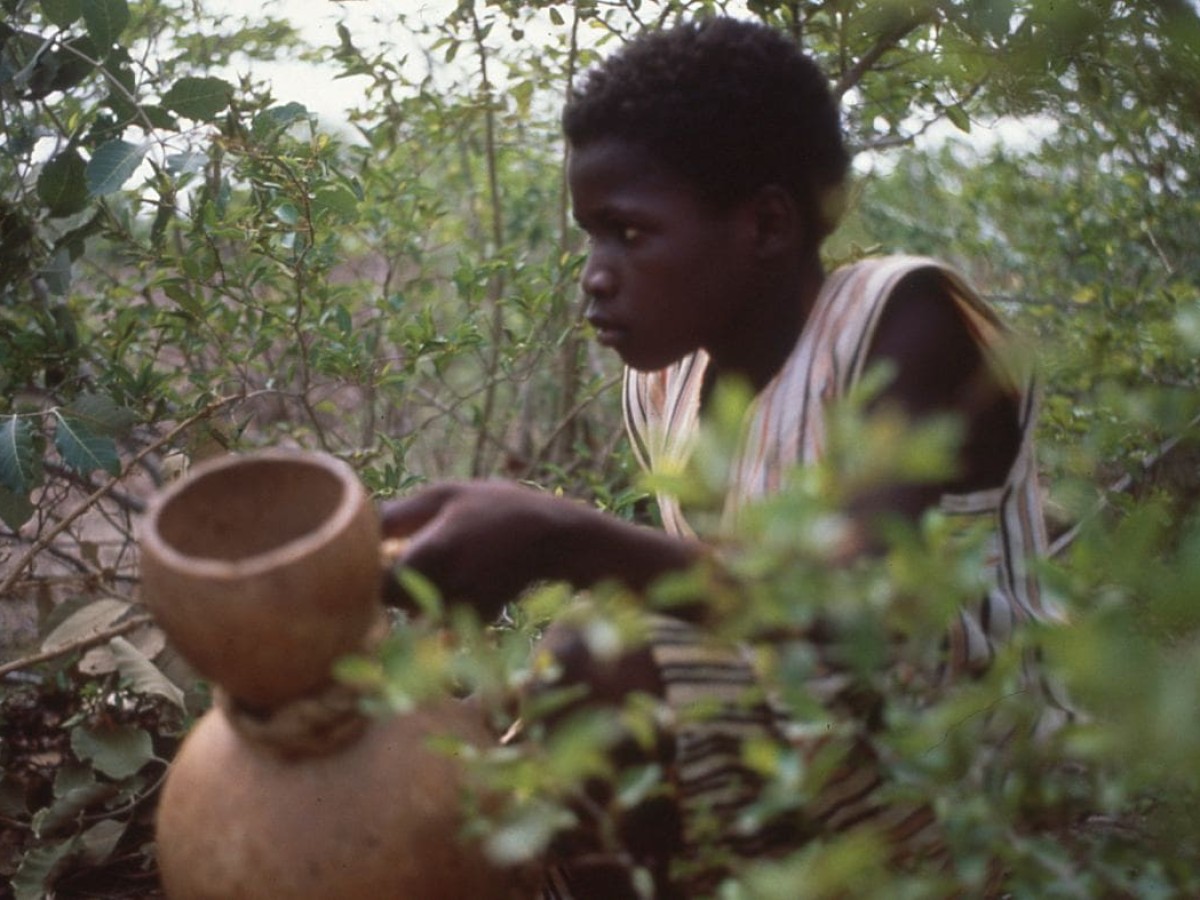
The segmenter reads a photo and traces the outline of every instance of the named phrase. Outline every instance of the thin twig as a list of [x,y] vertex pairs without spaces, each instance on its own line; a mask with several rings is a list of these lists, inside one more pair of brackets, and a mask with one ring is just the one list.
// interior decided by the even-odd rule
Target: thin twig
[[560,420],[543,442],[542,446],[532,457],[526,467],[525,472],[527,476],[533,472],[536,467],[544,461],[549,451],[560,435],[586,408],[594,402],[606,391],[621,381],[622,375],[615,375],[602,384],[594,391],[576,403]]
[[35,654],[0,665],[0,678],[6,677],[9,673],[30,668],[36,665],[85,649],[105,643],[112,639],[126,634],[148,624],[152,624],[154,620],[150,614],[140,614],[120,624]]
[[902,39],[921,25],[929,21],[929,16],[919,16],[905,22],[888,32],[878,37],[873,46],[866,51],[849,69],[842,73],[833,88],[834,97],[841,98],[848,91],[859,83],[863,77],[879,60],[885,54],[899,44]]
[[[498,170],[498,148],[496,136],[496,101],[489,73],[489,58],[484,32],[473,4],[470,11],[472,29],[479,61],[480,86],[484,99],[485,156],[491,223],[491,254],[499,254],[504,244],[505,234]],[[471,463],[471,475],[477,477],[484,474],[485,448],[489,440],[499,381],[504,315],[502,300],[506,280],[503,271],[494,270],[489,274],[488,299],[491,309],[490,344],[486,366],[487,383],[479,419],[479,427]]]
[[[1048,550],[1049,557],[1056,557],[1067,549],[1078,537],[1085,525],[1108,506],[1110,495],[1122,493],[1130,489],[1135,483],[1134,473],[1127,473],[1109,486],[1090,511],[1079,520],[1074,526],[1054,540]],[[1155,453],[1141,464],[1141,475],[1147,474],[1157,465],[1180,443],[1188,433],[1200,425],[1200,415],[1196,415],[1178,434],[1164,442],[1158,447]]]
[[[65,466],[61,466],[47,461],[44,465],[46,471],[90,492],[96,489],[96,483],[89,477]],[[109,491],[110,498],[124,510],[134,513],[142,513],[145,508],[145,503],[142,499],[127,493],[114,490]]]

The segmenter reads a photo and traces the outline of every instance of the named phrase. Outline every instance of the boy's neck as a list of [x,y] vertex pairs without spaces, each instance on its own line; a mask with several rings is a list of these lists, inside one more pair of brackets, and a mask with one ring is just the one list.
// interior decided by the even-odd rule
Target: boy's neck
[[740,319],[736,335],[721,348],[710,348],[710,363],[705,393],[718,377],[738,377],[748,384],[756,396],[776,376],[792,353],[813,308],[824,281],[824,271],[818,255],[814,253],[808,261],[796,265],[770,281]]

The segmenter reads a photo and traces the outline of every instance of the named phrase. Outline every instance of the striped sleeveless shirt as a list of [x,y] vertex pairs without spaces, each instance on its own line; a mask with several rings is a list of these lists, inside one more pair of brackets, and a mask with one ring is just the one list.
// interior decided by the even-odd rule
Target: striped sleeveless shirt
[[[1003,486],[987,491],[941,497],[941,509],[948,515],[991,518],[992,528],[988,557],[992,585],[976,609],[963,609],[949,636],[948,668],[952,672],[983,668],[1021,620],[1061,620],[1061,613],[1043,597],[1031,565],[1047,548],[1033,444],[1036,397],[1030,373],[1010,348],[1011,336],[983,299],[952,269],[933,259],[906,255],[864,260],[828,276],[794,350],[776,377],[763,389],[749,410],[742,449],[734,462],[726,504],[727,517],[736,516],[737,508],[778,491],[791,468],[820,460],[826,448],[826,414],[832,404],[846,396],[862,375],[878,321],[897,284],[907,275],[923,269],[935,269],[989,363],[1019,394],[1020,449]],[[643,374],[627,369],[623,389],[624,418],[638,461],[645,469],[679,465],[687,458],[697,432],[707,356],[700,351],[663,370]],[[676,498],[665,494],[657,497],[665,529],[675,535],[693,535]]]

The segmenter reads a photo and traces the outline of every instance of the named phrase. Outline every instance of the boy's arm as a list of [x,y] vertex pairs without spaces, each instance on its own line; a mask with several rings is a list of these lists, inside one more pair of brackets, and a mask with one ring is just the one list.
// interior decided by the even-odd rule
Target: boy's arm
[[531,582],[560,579],[580,588],[613,578],[640,590],[668,571],[686,569],[706,554],[703,545],[621,520],[580,503],[502,481],[441,482],[406,499],[385,504],[381,509],[384,538],[411,538],[396,563],[415,569],[435,584],[447,600],[468,602],[489,619]]
[[1018,396],[988,363],[936,270],[919,270],[903,279],[890,297],[878,323],[866,363],[888,361],[896,375],[870,409],[898,408],[913,424],[936,416],[955,415],[963,426],[963,439],[956,455],[956,471],[937,481],[885,485],[853,499],[849,510],[859,523],[859,549],[868,549],[877,543],[876,527],[881,518],[893,514],[912,521],[937,504],[944,493],[962,493],[1002,486],[1018,453],[1021,441]]

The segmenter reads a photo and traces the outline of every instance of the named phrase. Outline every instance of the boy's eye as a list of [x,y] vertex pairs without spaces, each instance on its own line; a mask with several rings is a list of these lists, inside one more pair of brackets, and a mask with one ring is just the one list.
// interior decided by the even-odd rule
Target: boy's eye
[[641,229],[631,225],[620,226],[619,232],[622,242],[627,243],[631,243],[641,236],[642,232]]

